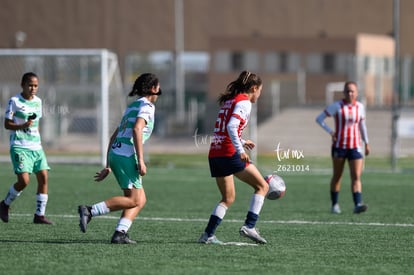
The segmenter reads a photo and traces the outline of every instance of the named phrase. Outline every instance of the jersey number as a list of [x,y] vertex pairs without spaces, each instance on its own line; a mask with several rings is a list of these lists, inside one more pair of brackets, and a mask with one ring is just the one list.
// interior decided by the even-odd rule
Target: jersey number
[[226,109],[221,109],[219,112],[214,131],[215,133],[224,132],[225,132],[225,130],[226,124],[225,123],[227,118],[228,112],[230,110]]

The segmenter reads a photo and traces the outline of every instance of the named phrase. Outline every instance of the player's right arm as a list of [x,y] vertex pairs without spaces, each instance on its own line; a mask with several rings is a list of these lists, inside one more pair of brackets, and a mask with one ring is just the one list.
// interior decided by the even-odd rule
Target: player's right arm
[[33,123],[34,122],[30,119],[21,123],[19,123],[15,122],[14,115],[16,111],[16,109],[15,104],[13,99],[11,99],[6,110],[5,115],[4,125],[5,129],[14,131],[26,129],[30,127]]
[[335,131],[330,128],[325,122],[325,118],[333,116],[336,113],[338,108],[338,104],[335,102],[327,107],[327,108],[316,117],[316,123],[320,125],[332,138],[335,143],[336,139],[336,135]]
[[109,164],[109,152],[113,143],[114,143],[116,137],[118,132],[118,128],[116,128],[112,135],[108,144],[107,150],[106,165],[99,173],[98,171],[94,177],[94,180],[99,182],[100,181],[104,180],[111,171]]
[[327,115],[325,111],[323,111],[316,117],[316,121],[325,131],[331,135],[335,132],[325,123],[325,118],[326,120]]
[[18,130],[22,130],[25,129],[30,128],[33,123],[33,121],[31,120],[29,120],[22,124],[18,124],[16,123],[12,120],[5,118],[4,125],[5,129],[14,131]]

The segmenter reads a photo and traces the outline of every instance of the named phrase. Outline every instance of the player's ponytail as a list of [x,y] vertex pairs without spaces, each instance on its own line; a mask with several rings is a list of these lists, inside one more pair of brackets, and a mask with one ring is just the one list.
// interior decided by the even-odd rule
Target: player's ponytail
[[232,82],[227,86],[226,91],[219,96],[218,101],[220,105],[221,105],[226,101],[232,98],[234,98],[237,94],[244,93],[248,92],[252,86],[258,86],[262,85],[262,81],[260,77],[257,75],[248,71],[243,71],[236,80]]
[[156,75],[149,73],[144,73],[139,76],[135,81],[133,86],[132,89],[128,95],[129,96],[131,97],[136,96],[141,96],[152,95],[151,91],[152,87],[156,87],[159,83],[159,81]]

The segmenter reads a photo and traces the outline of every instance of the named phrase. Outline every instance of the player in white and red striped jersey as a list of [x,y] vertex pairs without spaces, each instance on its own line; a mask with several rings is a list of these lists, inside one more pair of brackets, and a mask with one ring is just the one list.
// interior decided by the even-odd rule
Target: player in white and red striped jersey
[[[231,157],[237,152],[241,153],[244,152],[243,146],[246,142],[241,137],[242,131],[247,125],[251,109],[251,102],[250,102],[247,94],[238,94],[231,100],[225,102],[220,110],[215,124],[214,133],[209,152],[209,158],[218,157]],[[229,135],[227,128],[232,117],[236,118],[238,122],[234,129],[237,130],[237,135]],[[250,163],[246,163],[247,166]]]
[[213,138],[210,146],[209,157],[208,155],[211,176],[215,178],[219,190],[221,194],[221,199],[212,211],[207,225],[198,242],[208,244],[223,244],[215,236],[215,232],[225,215],[227,210],[233,203],[235,199],[235,193],[234,176],[251,186],[254,190],[247,215],[244,224],[240,229],[240,234],[258,243],[265,244],[266,240],[260,236],[255,227],[257,221],[264,202],[265,195],[267,194],[269,187],[257,168],[250,161],[249,155],[244,151],[253,149],[256,145],[251,141],[241,139],[242,131],[247,125],[251,110],[252,104],[256,102],[260,95],[262,90],[262,81],[260,77],[253,73],[247,71],[243,71],[236,80],[230,83],[227,87],[226,92],[221,95],[218,100],[221,106],[215,125]]
[[[368,137],[365,119],[365,109],[362,103],[357,101],[358,91],[357,83],[349,81],[344,84],[344,99],[336,102],[330,105],[316,118],[316,122],[327,132],[332,136],[332,151],[331,151],[333,166],[333,174],[330,186],[332,207],[330,212],[338,214],[341,212],[338,201],[341,182],[345,161],[348,160],[350,170],[352,190],[354,205],[354,213],[361,213],[366,211],[368,206],[362,202],[362,193],[361,176],[363,164],[363,159],[361,138],[365,144],[365,155],[369,155],[370,149],[368,143]],[[332,130],[324,121],[326,117],[333,117],[335,124],[335,130]]]

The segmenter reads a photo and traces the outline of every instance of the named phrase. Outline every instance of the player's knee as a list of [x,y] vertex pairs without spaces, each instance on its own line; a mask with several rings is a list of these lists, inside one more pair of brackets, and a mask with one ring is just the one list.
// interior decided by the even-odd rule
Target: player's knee
[[228,207],[229,207],[233,204],[235,200],[235,196],[231,195],[233,196],[227,196],[222,198],[221,203],[223,203]]
[[255,194],[257,194],[266,195],[269,191],[269,186],[260,186],[259,188],[255,188]]
[[263,191],[266,193],[268,193],[269,189],[269,185],[267,183],[264,187]]
[[262,182],[257,184],[255,188],[255,192],[264,193],[266,194],[269,190],[269,184],[265,181]]
[[134,206],[132,207],[137,207],[141,209],[145,206],[146,202],[146,199],[141,199],[143,198],[139,199],[133,200],[133,204]]

